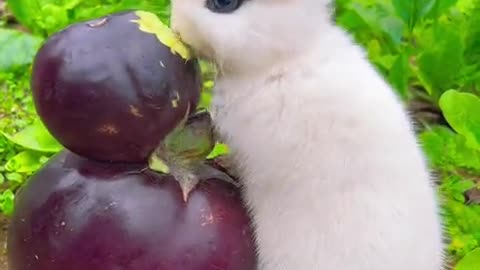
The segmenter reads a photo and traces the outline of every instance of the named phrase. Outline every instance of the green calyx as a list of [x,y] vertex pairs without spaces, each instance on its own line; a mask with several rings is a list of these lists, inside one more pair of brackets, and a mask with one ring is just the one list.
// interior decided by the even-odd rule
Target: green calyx
[[188,112],[183,120],[161,143],[150,157],[149,168],[160,173],[173,175],[177,179],[182,189],[185,202],[190,192],[198,183],[200,179],[217,178],[236,185],[238,184],[228,175],[216,169],[205,164],[206,159],[212,156],[216,145],[213,131],[211,115],[206,111],[199,111],[189,116]]
[[188,161],[191,162],[204,161],[214,148],[215,144],[212,127],[212,121],[210,115],[207,111],[202,111],[196,113],[189,117],[183,127],[173,131],[172,133],[168,135],[164,142],[167,149],[170,149],[176,156]]
[[204,161],[214,148],[215,144],[212,127],[212,121],[210,115],[207,111],[200,111],[188,116],[188,111],[185,117],[175,129],[170,133],[166,137],[150,157],[150,167],[155,170],[164,173],[171,173],[171,166],[188,168]]

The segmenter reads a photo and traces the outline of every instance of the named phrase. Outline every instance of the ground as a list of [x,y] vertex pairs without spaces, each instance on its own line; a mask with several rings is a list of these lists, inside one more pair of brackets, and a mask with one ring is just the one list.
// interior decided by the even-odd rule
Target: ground
[[8,220],[5,216],[1,215],[0,216],[0,270],[8,270],[7,259],[6,254],[7,238],[7,234]]

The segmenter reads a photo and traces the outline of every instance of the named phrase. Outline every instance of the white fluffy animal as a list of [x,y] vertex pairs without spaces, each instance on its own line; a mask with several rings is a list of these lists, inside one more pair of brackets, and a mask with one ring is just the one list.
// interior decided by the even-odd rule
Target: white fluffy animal
[[253,218],[261,270],[439,270],[444,268],[444,250],[442,226],[434,184],[421,149],[417,142],[412,123],[397,96],[368,61],[363,50],[332,21],[328,6],[330,0],[172,0],[172,27],[198,55],[217,64],[219,72],[214,91],[214,123],[225,142],[229,144],[243,187],[244,196]]

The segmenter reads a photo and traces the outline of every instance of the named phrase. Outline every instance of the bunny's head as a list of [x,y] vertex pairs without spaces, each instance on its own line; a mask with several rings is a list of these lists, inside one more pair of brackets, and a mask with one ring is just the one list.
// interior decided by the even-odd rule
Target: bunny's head
[[193,50],[199,57],[215,62],[221,71],[248,72],[266,68],[296,55],[307,49],[314,37],[320,33],[325,26],[331,24],[328,6],[331,0],[172,0],[172,9],[171,24],[172,28]]

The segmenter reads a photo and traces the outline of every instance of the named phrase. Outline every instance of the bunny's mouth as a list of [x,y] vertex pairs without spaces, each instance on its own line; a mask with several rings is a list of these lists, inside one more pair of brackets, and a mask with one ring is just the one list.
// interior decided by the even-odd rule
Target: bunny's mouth
[[182,39],[180,35],[181,40],[184,40],[184,42],[189,48],[194,57],[197,58],[208,61],[214,62],[219,59],[217,59],[215,52],[212,46],[211,46],[206,42],[193,42],[191,43],[187,41],[189,40]]
[[199,49],[194,48],[192,50],[196,57],[201,59],[214,62],[217,60],[218,60],[216,56],[215,58],[215,54],[212,48],[206,46]]
[[188,41],[190,40],[184,38],[181,33],[182,32],[178,31],[174,28],[172,28],[172,31],[177,38],[190,49],[190,51],[193,55],[194,57],[199,58],[200,56],[199,52],[196,47],[197,46],[192,46],[192,43]]
[[183,33],[180,29],[175,27],[177,25],[173,24],[171,28],[172,31],[183,44],[189,48],[192,57],[196,58],[215,63],[218,59],[214,49],[209,42],[206,42],[203,38],[199,38],[195,35],[191,36],[188,35],[189,31],[187,34]]

